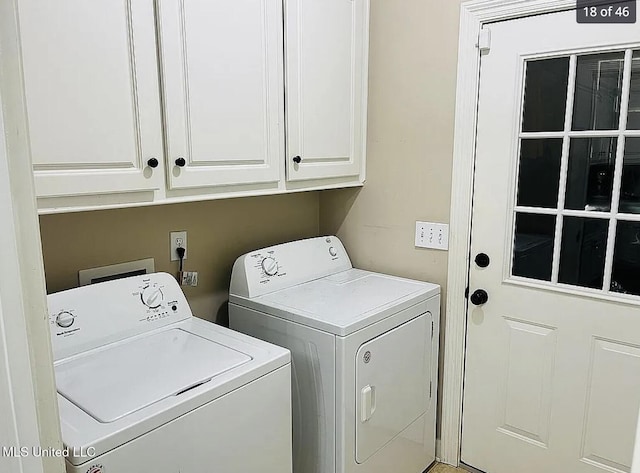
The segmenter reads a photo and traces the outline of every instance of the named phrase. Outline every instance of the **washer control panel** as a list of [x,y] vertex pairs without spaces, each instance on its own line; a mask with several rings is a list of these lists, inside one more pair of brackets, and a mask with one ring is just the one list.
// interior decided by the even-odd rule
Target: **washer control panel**
[[231,283],[230,294],[245,297],[254,297],[349,269],[353,266],[340,240],[334,236],[325,236],[287,243],[254,251],[246,254],[237,259],[233,268]]
[[156,273],[120,279],[77,288],[48,295],[49,318],[54,355],[56,359],[99,345],[131,336],[191,317],[191,312],[182,290],[173,276],[166,273]]

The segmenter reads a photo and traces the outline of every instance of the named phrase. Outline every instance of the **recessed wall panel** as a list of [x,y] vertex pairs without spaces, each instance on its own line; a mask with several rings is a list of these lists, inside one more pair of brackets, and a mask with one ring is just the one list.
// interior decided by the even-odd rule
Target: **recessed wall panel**
[[640,402],[640,347],[602,339],[594,339],[592,347],[590,371],[583,437],[583,460],[609,470],[614,469],[618,471],[629,472],[632,458],[633,446]]
[[[547,444],[549,427],[553,371],[556,343],[556,333],[555,328],[538,325],[527,322],[506,318],[508,334],[505,360],[507,360],[505,368],[502,388],[500,392],[499,417],[499,430],[543,446]],[[528,406],[524,410],[521,406]]]

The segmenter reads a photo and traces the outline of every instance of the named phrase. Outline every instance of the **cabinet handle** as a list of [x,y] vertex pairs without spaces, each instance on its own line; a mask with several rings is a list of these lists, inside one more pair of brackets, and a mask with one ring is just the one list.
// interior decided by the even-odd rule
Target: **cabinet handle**
[[175,159],[175,165],[179,167],[184,167],[186,164],[186,160],[182,157]]
[[293,162],[297,164],[299,164],[302,160],[303,159],[299,156],[296,156],[292,158]]
[[154,158],[150,158],[147,162],[147,165],[152,168],[156,168],[157,167],[159,163],[158,159]]

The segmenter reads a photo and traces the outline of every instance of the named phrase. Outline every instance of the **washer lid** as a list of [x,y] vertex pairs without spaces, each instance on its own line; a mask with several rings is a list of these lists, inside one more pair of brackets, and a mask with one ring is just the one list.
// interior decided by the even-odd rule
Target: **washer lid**
[[55,366],[57,390],[61,395],[100,422],[109,423],[166,398],[178,395],[184,391],[208,381],[218,375],[250,361],[250,356],[180,329],[171,329],[113,344],[70,359]]
[[439,285],[356,269],[352,269],[338,273],[252,299],[278,316],[339,335],[346,335],[439,293]]

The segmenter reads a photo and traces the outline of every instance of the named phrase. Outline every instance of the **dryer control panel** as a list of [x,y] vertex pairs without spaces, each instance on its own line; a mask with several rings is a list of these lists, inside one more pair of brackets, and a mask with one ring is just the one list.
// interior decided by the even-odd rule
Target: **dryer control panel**
[[174,277],[166,273],[156,273],[131,277],[76,288],[48,295],[49,319],[54,359],[64,357],[189,318],[192,314],[183,292]]
[[336,236],[325,236],[297,241],[265,248],[248,253],[238,258],[233,267],[230,290],[230,295],[245,297],[255,297],[353,268],[351,262],[341,241]]

